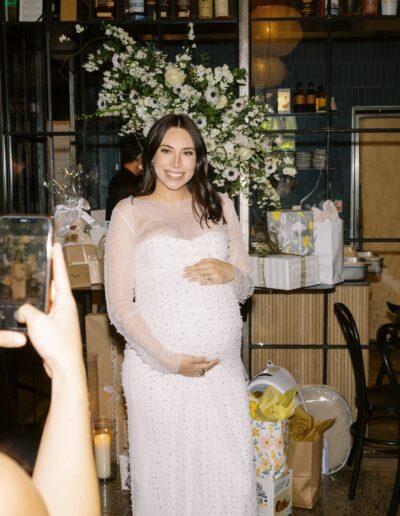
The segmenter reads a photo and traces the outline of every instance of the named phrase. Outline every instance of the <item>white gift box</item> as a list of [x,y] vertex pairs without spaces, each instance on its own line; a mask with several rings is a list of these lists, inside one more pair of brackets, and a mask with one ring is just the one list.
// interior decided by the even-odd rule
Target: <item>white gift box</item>
[[257,256],[249,256],[249,260],[250,268],[251,275],[254,286],[259,287],[266,287],[264,269],[265,257]]
[[321,222],[314,222],[315,253],[319,255],[320,271],[320,279],[322,283],[329,284],[335,284],[340,283],[344,280],[343,271],[343,222],[340,218],[333,221],[329,220],[325,220]]
[[290,469],[288,474],[277,479],[269,478],[256,478],[257,506],[257,516],[287,516],[292,514],[292,473]]
[[266,287],[283,290],[290,290],[320,284],[319,269],[319,259],[316,254],[301,256],[287,255],[281,254],[269,256],[264,258],[264,263],[265,283]]

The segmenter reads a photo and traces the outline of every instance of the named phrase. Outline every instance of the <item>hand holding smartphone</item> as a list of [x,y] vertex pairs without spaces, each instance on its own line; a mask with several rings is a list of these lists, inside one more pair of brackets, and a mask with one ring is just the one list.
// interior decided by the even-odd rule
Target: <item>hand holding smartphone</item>
[[47,312],[49,308],[49,296],[51,261],[51,251],[53,236],[52,221],[46,216],[1,216],[0,221],[0,329],[25,331],[25,326],[17,322],[14,316],[15,311],[25,303],[29,303],[42,311]]

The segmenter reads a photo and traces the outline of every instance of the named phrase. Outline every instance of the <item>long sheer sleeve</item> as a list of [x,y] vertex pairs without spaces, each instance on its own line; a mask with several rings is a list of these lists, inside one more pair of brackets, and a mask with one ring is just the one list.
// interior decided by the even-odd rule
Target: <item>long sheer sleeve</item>
[[233,281],[233,286],[236,296],[240,302],[242,302],[252,295],[254,288],[250,273],[250,268],[247,254],[245,251],[241,228],[233,203],[226,195],[223,196],[224,206],[224,213],[228,228],[230,242],[229,253],[229,257],[228,261],[234,266],[235,272],[235,277]]
[[169,352],[154,335],[141,314],[135,299],[135,280],[134,276],[135,262],[135,252],[137,245],[137,240],[129,202],[122,201],[113,211],[110,225],[106,237],[105,260],[105,287],[107,307],[109,318],[116,329],[126,340],[129,346],[135,349],[145,362],[162,372],[177,372],[183,355]]

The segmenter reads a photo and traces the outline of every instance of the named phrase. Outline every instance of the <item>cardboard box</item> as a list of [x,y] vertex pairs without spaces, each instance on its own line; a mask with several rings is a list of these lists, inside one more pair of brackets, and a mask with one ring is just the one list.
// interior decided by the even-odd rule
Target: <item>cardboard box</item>
[[88,264],[90,256],[96,255],[96,246],[91,244],[80,245],[78,244],[76,245],[68,245],[63,247],[64,257],[67,264]]
[[256,477],[257,507],[257,516],[286,516],[292,514],[292,473],[290,469],[288,474],[277,479],[269,478],[262,478]]
[[301,210],[282,210],[267,212],[267,219],[268,229],[270,236],[275,238],[282,253],[293,254],[302,256],[314,253],[313,211]]
[[320,284],[319,273],[319,257],[315,254],[304,256],[299,256],[281,254],[269,256],[264,258],[264,265],[265,281],[266,287],[283,290],[289,290],[301,288]]
[[117,455],[120,455],[127,446],[127,440],[126,438],[127,426],[125,422],[127,418],[121,380],[122,363],[125,344],[124,339],[118,335],[110,323],[107,314],[101,313],[99,314],[88,314],[85,318],[87,352],[97,354],[98,379],[99,391],[99,417],[108,417],[114,419],[116,423],[117,449]]
[[[73,287],[82,287],[89,286],[92,284],[99,284],[103,283],[104,278],[102,266],[103,267],[97,257],[96,250],[96,246],[91,244],[84,244],[82,245],[68,245],[63,247],[64,256],[70,277],[71,285]],[[89,281],[87,284],[86,272],[84,272],[87,267],[89,274]],[[82,277],[75,277],[79,273]],[[78,268],[78,266],[83,266],[85,267]]]

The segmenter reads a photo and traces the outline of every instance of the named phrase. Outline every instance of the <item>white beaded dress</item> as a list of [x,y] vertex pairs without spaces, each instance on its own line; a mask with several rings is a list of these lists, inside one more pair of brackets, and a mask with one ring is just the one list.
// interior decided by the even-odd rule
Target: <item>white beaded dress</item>
[[[128,410],[130,463],[132,478],[132,503],[135,516],[254,516],[256,512],[255,480],[252,459],[251,429],[246,387],[240,355],[242,322],[238,302],[247,298],[253,292],[239,223],[232,203],[227,196],[222,195],[226,224],[221,223],[201,227],[192,210],[191,200],[165,202],[128,198],[120,202],[114,210],[106,241],[106,293],[109,318],[127,342],[122,374],[124,390]],[[183,268],[204,258],[215,258],[230,262],[235,268],[235,280],[225,284],[202,286],[183,277]],[[202,377],[187,377],[176,373],[182,353],[220,359],[219,363]]]

